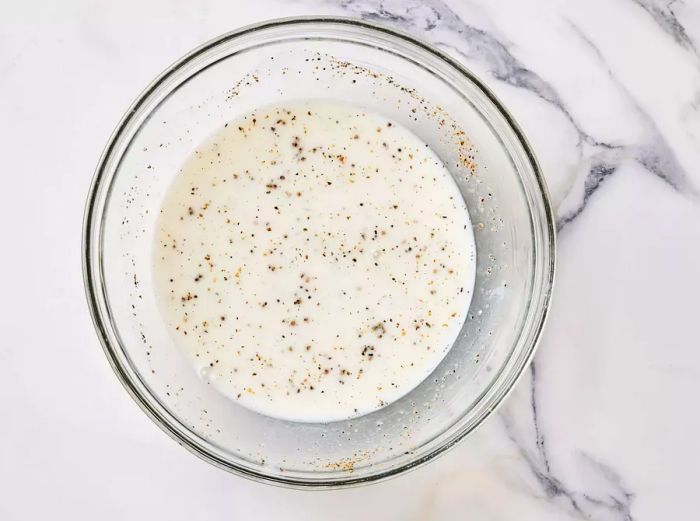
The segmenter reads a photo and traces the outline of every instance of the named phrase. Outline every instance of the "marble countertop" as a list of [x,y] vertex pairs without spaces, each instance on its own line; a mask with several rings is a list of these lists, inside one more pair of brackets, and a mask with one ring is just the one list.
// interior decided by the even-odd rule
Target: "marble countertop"
[[[34,0],[5,6],[0,24],[0,167],[4,198],[0,210],[0,230],[3,235],[0,368],[0,519],[264,519],[537,520],[647,520],[696,518],[694,494],[700,481],[700,343],[694,323],[699,320],[700,268],[700,3],[692,0],[592,0],[585,2],[494,0],[346,0],[335,2],[309,0],[100,2]],[[530,138],[546,174],[558,219],[558,277],[549,324],[531,368],[502,408],[457,448],[425,467],[391,481],[358,489],[318,493],[292,491],[253,483],[212,468],[177,446],[138,409],[114,378],[95,337],[83,294],[80,261],[80,232],[84,198],[101,149],[125,108],[152,77],[195,45],[228,30],[263,19],[298,14],[338,14],[386,23],[427,39],[458,58],[484,80],[509,107]]]

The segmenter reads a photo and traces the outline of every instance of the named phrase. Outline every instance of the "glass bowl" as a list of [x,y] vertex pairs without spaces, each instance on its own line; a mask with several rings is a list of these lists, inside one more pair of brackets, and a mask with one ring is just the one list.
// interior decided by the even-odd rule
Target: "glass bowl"
[[[270,21],[226,34],[189,53],[152,82],[129,109],[109,141],[99,163],[88,198],[84,224],[83,257],[86,292],[94,323],[111,366],[129,393],[154,422],[181,445],[216,466],[253,479],[295,487],[340,487],[380,480],[419,466],[454,445],[484,421],[510,390],[532,356],[546,316],[554,277],[555,229],[544,180],[525,136],[499,101],[473,74],[444,54],[409,35],[356,20],[337,18],[301,18]],[[359,105],[405,125],[435,151],[449,169],[467,203],[474,231],[477,255],[476,285],[466,320],[453,347],[430,376],[403,398],[365,416],[330,423],[298,423],[262,416],[225,398],[198,376],[167,331],[155,298],[152,261],[155,223],[164,195],[183,162],[207,136],[239,115],[260,106],[297,98],[337,100]]]

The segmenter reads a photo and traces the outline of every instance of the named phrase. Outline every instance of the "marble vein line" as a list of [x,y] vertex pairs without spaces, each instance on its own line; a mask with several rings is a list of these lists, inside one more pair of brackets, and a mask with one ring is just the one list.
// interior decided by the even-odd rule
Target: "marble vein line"
[[673,8],[674,4],[679,3],[678,0],[671,0],[666,2],[662,2],[657,0],[631,0],[649,14],[654,20],[657,25],[679,45],[687,49],[698,57],[698,50],[695,44],[677,18]]
[[508,437],[516,447],[540,486],[546,498],[578,517],[586,519],[602,519],[620,521],[634,521],[631,512],[631,506],[635,496],[623,485],[621,477],[615,470],[584,452],[578,452],[578,467],[584,468],[595,477],[597,484],[602,485],[604,492],[600,492],[576,490],[557,476],[551,467],[547,439],[541,427],[538,394],[538,376],[536,364],[534,360],[531,365],[531,379],[530,394],[531,420],[534,427],[535,451],[527,449],[526,442],[520,439],[515,432],[513,420],[506,410],[500,414]]
[[[451,49],[464,58],[482,63],[495,79],[517,88],[526,90],[552,106],[564,116],[578,135],[578,152],[582,163],[591,165],[585,174],[583,195],[577,206],[558,215],[557,226],[560,231],[578,217],[584,210],[589,199],[602,185],[604,180],[614,173],[623,161],[633,160],[680,192],[692,191],[691,185],[667,142],[652,120],[614,76],[597,48],[576,25],[570,24],[573,32],[586,44],[606,69],[611,79],[629,101],[631,106],[645,122],[647,139],[642,143],[623,145],[598,140],[583,129],[573,116],[553,86],[534,71],[529,69],[508,50],[507,46],[490,33],[466,23],[441,0],[397,2],[387,2],[380,0],[345,0],[340,4],[343,9],[364,19],[397,25],[401,28],[427,37],[437,45]],[[676,30],[682,40],[692,43],[684,30]],[[450,37],[457,43],[451,44],[439,36]],[[662,13],[673,13],[669,6]],[[677,27],[684,29],[673,16]],[[647,2],[647,0],[632,0],[638,2]]]
[[607,178],[613,174],[616,170],[618,166],[602,163],[595,163],[590,168],[586,176],[584,183],[584,193],[580,203],[576,208],[564,215],[557,217],[557,230],[560,232],[566,226],[576,219],[583,211],[590,198]]
[[691,195],[697,195],[667,141],[650,116],[634,99],[630,92],[620,83],[607,63],[602,53],[577,25],[568,20],[571,30],[597,58],[606,71],[610,79],[618,90],[623,94],[646,127],[646,139],[640,143],[629,145],[609,145],[591,155],[592,163],[585,180],[583,198],[577,207],[563,215],[559,216],[557,224],[560,231],[582,213],[590,197],[602,184],[604,180],[614,173],[623,161],[632,160],[679,192]]

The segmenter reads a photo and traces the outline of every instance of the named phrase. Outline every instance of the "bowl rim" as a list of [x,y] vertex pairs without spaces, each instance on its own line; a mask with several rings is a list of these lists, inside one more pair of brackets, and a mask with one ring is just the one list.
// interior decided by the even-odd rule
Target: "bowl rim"
[[[98,162],[88,193],[83,217],[81,253],[84,289],[91,318],[104,352],[117,378],[139,407],[162,430],[179,444],[202,459],[224,470],[259,482],[301,489],[329,489],[344,488],[383,481],[419,467],[450,449],[480,426],[504,401],[529,365],[536,351],[548,314],[554,286],[556,259],[556,228],[554,214],[544,176],[531,146],[517,122],[492,91],[466,67],[432,45],[404,31],[350,17],[332,16],[296,16],[266,20],[227,32],[200,45],[170,65],[139,94],[123,116],[110,136]],[[404,464],[365,476],[323,480],[314,480],[268,474],[250,469],[220,458],[199,445],[179,431],[165,414],[146,400],[123,365],[110,339],[109,322],[104,315],[102,308],[106,301],[101,269],[96,270],[93,261],[102,265],[101,254],[102,234],[95,241],[95,231],[102,231],[96,206],[100,195],[113,176],[107,172],[112,154],[121,136],[141,107],[157,89],[186,64],[216,46],[254,32],[285,26],[310,24],[333,25],[346,25],[398,39],[402,43],[415,46],[444,62],[471,82],[494,106],[503,118],[521,146],[534,176],[535,184],[543,206],[545,261],[541,267],[544,276],[540,282],[540,288],[533,287],[533,296],[540,292],[538,308],[529,332],[529,344],[515,366],[509,370],[510,376],[490,399],[490,403],[470,425],[464,425],[440,444],[419,457]],[[520,339],[528,332],[523,328]]]

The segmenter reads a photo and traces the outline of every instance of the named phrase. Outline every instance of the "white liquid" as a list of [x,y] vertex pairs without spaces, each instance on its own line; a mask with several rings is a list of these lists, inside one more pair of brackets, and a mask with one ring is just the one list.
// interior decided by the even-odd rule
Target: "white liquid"
[[167,323],[203,378],[232,400],[267,415],[299,421],[327,422],[364,414],[399,399],[426,378],[453,344],[468,311],[475,274],[475,252],[472,231],[465,205],[450,174],[430,149],[407,129],[359,108],[312,101],[262,108],[231,123],[202,145],[183,167],[166,197],[160,216],[154,254],[157,289]]

